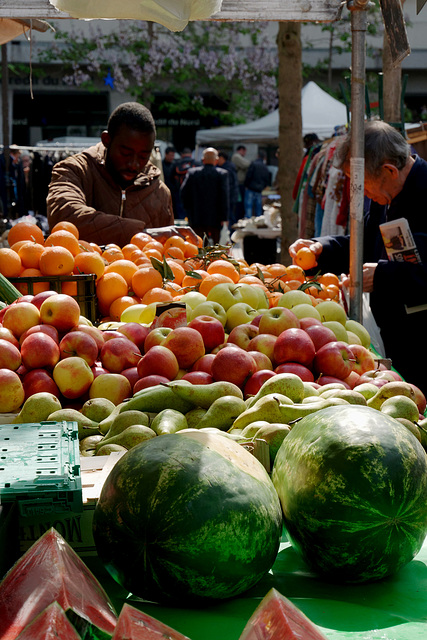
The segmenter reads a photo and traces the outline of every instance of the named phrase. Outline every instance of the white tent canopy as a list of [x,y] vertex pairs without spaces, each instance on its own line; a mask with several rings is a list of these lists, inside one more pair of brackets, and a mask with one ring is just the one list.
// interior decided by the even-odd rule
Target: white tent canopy
[[[345,105],[338,101],[323,90],[314,82],[308,82],[302,90],[302,113],[303,135],[314,132],[322,139],[333,135],[334,127],[347,124],[347,111]],[[200,130],[196,133],[196,143],[200,145],[213,144],[223,144],[229,142],[264,143],[277,144],[279,137],[279,112],[276,110],[257,120],[239,125],[214,129]]]

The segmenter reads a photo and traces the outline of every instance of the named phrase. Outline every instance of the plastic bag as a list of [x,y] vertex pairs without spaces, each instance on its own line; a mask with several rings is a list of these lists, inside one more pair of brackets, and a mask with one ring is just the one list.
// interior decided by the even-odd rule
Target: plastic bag
[[230,244],[230,234],[227,223],[223,223],[220,234],[219,243],[221,245],[226,245]]
[[362,323],[369,333],[371,338],[371,343],[374,348],[381,357],[385,359],[386,355],[385,350],[381,335],[380,330],[375,320],[370,307],[369,293],[363,293],[362,304],[362,309],[363,319]]

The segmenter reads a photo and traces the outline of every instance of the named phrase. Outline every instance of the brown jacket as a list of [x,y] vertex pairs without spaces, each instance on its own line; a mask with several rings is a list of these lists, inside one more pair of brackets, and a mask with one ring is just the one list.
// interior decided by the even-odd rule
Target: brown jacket
[[106,169],[104,160],[106,148],[100,143],[95,146],[55,164],[47,198],[47,213],[50,230],[59,221],[67,220],[77,225],[81,239],[103,245],[112,242],[122,246],[128,243],[133,235],[145,229],[170,225],[174,222],[170,191],[160,179],[160,170],[149,162],[131,186],[123,190],[114,181]]

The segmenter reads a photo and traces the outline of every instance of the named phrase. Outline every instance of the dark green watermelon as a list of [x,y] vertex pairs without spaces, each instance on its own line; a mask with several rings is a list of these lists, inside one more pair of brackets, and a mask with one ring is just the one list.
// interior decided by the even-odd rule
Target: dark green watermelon
[[262,465],[245,449],[231,440],[221,436],[196,431],[159,437],[133,447],[116,463],[104,485],[94,513],[94,538],[98,554],[113,577],[123,586],[137,596],[156,601],[173,600],[191,604],[201,600],[231,598],[249,589],[273,566],[281,538],[282,516],[278,496],[268,475]]
[[312,570],[329,579],[344,582],[362,582],[378,580],[395,573],[418,553],[427,533],[427,457],[421,445],[408,429],[395,420],[370,407],[350,405],[332,407],[320,410],[304,418],[294,426],[278,451],[272,473],[272,479],[281,500],[285,526],[292,544]]

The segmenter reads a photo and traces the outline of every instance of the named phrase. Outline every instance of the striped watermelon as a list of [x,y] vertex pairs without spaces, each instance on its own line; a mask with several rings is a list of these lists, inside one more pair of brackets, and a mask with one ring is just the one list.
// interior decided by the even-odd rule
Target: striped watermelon
[[278,496],[265,469],[250,453],[230,439],[204,432],[195,431],[182,434],[174,434],[149,440],[129,450],[115,465],[105,483],[94,513],[94,538],[98,554],[114,578],[129,591],[144,598],[160,601],[168,600],[183,601],[187,604],[200,600],[231,598],[249,589],[273,566],[281,538],[282,516]]
[[427,532],[427,457],[421,445],[408,429],[395,420],[370,407],[350,405],[326,408],[307,416],[295,425],[284,441],[277,454],[272,474],[272,479],[280,498],[284,515],[284,522],[291,542],[312,570],[330,579],[342,582],[363,582],[381,579],[396,572],[416,555],[421,547]]

